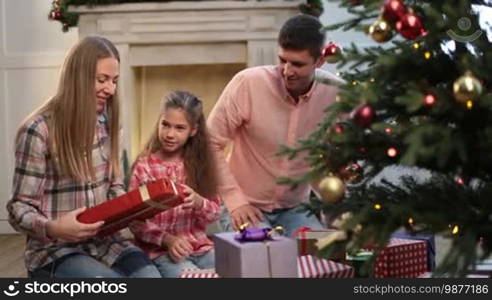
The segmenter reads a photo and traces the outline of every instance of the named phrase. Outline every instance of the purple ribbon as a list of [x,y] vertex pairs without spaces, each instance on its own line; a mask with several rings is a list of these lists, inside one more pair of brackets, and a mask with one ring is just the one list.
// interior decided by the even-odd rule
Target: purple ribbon
[[245,242],[246,241],[257,241],[272,240],[271,234],[272,230],[272,228],[257,228],[248,227],[241,229],[239,233],[235,235],[235,239],[241,241]]

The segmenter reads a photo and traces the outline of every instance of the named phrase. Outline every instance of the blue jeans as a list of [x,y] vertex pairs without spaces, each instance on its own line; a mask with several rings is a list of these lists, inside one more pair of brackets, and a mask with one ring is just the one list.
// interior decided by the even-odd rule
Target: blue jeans
[[85,254],[75,253],[64,256],[45,266],[30,273],[31,277],[44,278],[122,278],[126,277],[133,278],[161,278],[160,273],[149,258],[141,251],[133,249],[129,249],[122,253],[110,268],[106,265],[92,257]]
[[[257,228],[282,226],[284,230],[284,234],[290,237],[298,228],[305,226],[309,227],[315,230],[322,229],[323,226],[315,215],[308,215],[308,211],[300,210],[300,206],[287,209],[277,209],[270,212],[263,212],[264,220],[257,225]],[[219,222],[223,231],[233,231],[230,216],[225,206],[222,206],[222,213]]]
[[215,267],[215,257],[214,250],[210,250],[207,253],[199,255],[191,255],[185,259],[177,263],[171,260],[171,258],[166,254],[163,255],[154,259],[154,263],[157,267],[161,274],[163,278],[178,278],[184,269],[206,269]]

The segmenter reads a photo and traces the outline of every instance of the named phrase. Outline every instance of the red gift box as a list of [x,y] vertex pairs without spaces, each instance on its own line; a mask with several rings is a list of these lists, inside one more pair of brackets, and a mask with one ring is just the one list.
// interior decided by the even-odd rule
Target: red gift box
[[427,271],[427,245],[425,241],[394,238],[392,238],[387,246],[383,249],[381,251],[376,259],[374,266],[374,277],[381,278],[385,277],[404,278],[416,278]]
[[132,220],[145,220],[165,210],[183,203],[185,196],[183,189],[167,178],[163,178],[149,183],[127,193],[90,208],[80,214],[77,218],[79,222],[89,224],[101,221],[105,221],[104,225],[98,233],[98,236],[105,236],[127,227]]
[[350,278],[354,277],[354,270],[351,266],[340,263],[330,260],[315,257],[311,255],[306,255],[298,257],[298,272],[299,278]]

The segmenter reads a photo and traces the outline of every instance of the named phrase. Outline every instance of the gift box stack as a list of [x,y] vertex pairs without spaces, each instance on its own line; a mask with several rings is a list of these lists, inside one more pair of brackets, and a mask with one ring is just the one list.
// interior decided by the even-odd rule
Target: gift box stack
[[101,221],[105,221],[102,229],[98,232],[98,236],[105,236],[124,228],[133,220],[145,220],[165,210],[183,203],[183,200],[186,196],[181,186],[177,186],[170,179],[165,178],[149,183],[118,197],[112,199],[90,208],[80,214],[77,218],[79,222],[89,224]]
[[374,263],[374,277],[380,278],[385,277],[408,278],[415,278],[427,271],[427,247],[426,242],[417,240],[410,240],[406,239],[392,238],[389,243],[381,250]]

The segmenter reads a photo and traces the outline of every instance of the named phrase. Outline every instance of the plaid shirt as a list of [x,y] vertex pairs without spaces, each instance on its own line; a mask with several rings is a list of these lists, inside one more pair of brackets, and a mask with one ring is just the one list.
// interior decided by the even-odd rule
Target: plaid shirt
[[48,220],[55,219],[68,212],[83,206],[91,207],[116,196],[124,193],[122,182],[120,178],[110,178],[109,165],[110,142],[107,124],[105,116],[101,114],[98,118],[96,128],[95,143],[93,149],[93,162],[95,170],[96,180],[89,182],[78,182],[69,177],[61,175],[55,166],[53,159],[53,155],[48,148],[49,133],[47,125],[47,116],[39,115],[20,129],[19,141],[16,145],[15,156],[15,170],[13,184],[13,195],[7,206],[9,213],[9,222],[17,231],[27,234],[27,242],[25,256],[26,268],[31,271],[44,266],[67,254],[76,253],[83,253],[91,256],[111,266],[123,250],[133,246],[130,241],[117,234],[103,238],[95,237],[80,243],[71,243],[50,238],[45,231]]
[[[133,221],[129,227],[134,234],[138,246],[152,259],[161,256],[166,253],[166,249],[163,249],[161,245],[164,237],[168,234],[184,237],[189,241],[193,248],[193,254],[202,254],[207,252],[213,248],[213,242],[206,236],[206,226],[219,218],[220,212],[220,201],[218,197],[209,199],[205,199],[202,210],[190,209],[186,210],[179,206],[166,210],[150,219],[144,221]],[[178,184],[182,184],[186,183],[186,176],[183,161],[175,162],[168,162],[161,159],[154,153],[149,156],[140,158],[136,161],[130,181],[130,189],[135,189],[142,185],[160,178],[169,178]]]

